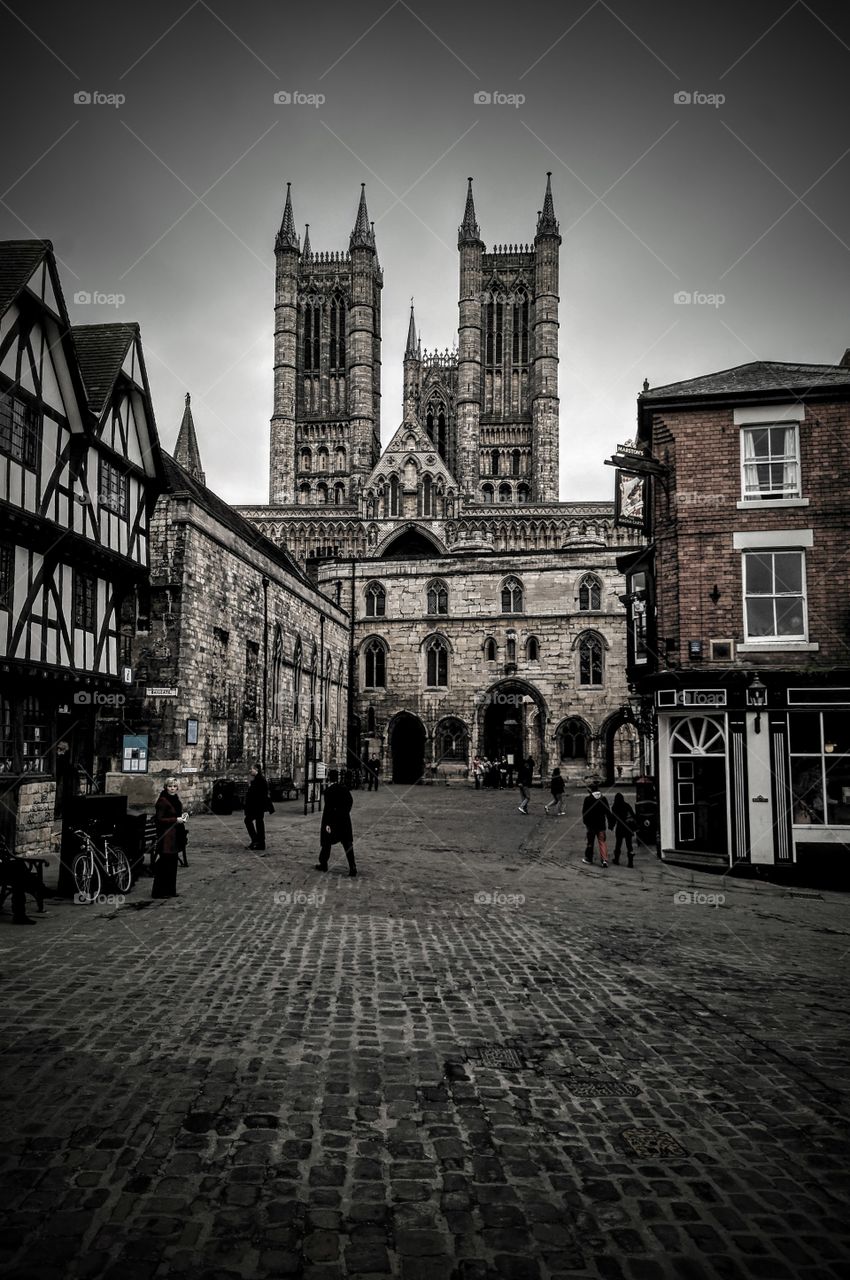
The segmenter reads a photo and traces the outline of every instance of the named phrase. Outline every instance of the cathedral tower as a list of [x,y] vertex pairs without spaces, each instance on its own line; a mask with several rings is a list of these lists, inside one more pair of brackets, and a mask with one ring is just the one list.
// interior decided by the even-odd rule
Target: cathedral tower
[[534,245],[498,245],[489,254],[481,240],[473,202],[471,178],[458,241],[460,260],[458,407],[456,435],[457,477],[463,492],[477,502],[509,503],[558,500],[558,266],[560,238],[555,215],[549,175]]
[[348,252],[313,252],[307,230],[302,253],[295,227],[289,183],[283,218],[275,243],[276,265],[274,409],[271,426],[270,493],[271,504],[314,503],[342,506],[354,503],[363,478],[369,474],[380,454],[380,304],[382,280],[363,187]]

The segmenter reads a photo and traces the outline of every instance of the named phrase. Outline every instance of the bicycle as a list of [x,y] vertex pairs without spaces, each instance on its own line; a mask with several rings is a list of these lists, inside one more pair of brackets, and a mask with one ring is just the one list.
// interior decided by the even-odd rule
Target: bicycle
[[77,899],[89,904],[99,897],[101,890],[101,872],[120,894],[130,890],[132,877],[130,864],[125,853],[120,847],[110,844],[107,837],[103,836],[103,851],[99,849],[89,833],[81,829],[74,832],[83,847],[73,858],[71,869],[77,889]]

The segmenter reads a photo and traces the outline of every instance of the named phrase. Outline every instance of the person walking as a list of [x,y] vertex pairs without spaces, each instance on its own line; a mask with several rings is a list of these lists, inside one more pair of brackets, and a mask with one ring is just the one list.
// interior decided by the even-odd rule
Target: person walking
[[583,861],[587,864],[593,864],[594,841],[598,842],[601,866],[607,869],[608,865],[607,837],[606,833],[610,815],[610,810],[607,799],[603,796],[598,782],[594,781],[591,785],[589,795],[585,797],[582,809],[582,820],[586,829],[587,839],[585,852]]
[[482,759],[477,755],[472,759],[472,772],[475,789],[477,790],[481,788],[481,784],[483,769]]
[[244,823],[250,838],[249,849],[261,852],[266,850],[265,814],[273,811],[269,798],[268,784],[258,765],[254,764],[251,768],[251,780],[247,790],[244,807],[245,814]]
[[337,770],[331,769],[328,773],[328,785],[324,794],[324,806],[321,818],[321,831],[319,860],[314,869],[327,873],[331,846],[337,843],[342,843],[346,854],[349,868],[349,877],[355,877],[357,873],[353,843],[353,835],[350,815],[353,803],[351,792],[340,782]]
[[552,799],[548,804],[543,807],[547,815],[553,805],[557,805],[556,816],[564,816],[564,810],[565,784],[559,768],[554,768],[550,782],[550,788]]
[[178,792],[178,784],[175,778],[169,778],[156,802],[155,813],[157,835],[153,868],[152,899],[178,896],[176,885],[179,854],[185,849],[186,839],[185,823],[186,819]]
[[622,845],[625,841],[628,867],[633,867],[633,834],[636,823],[636,816],[633,808],[626,800],[622,793],[618,792],[615,796],[611,808],[611,814],[609,820],[609,828],[615,832],[615,844],[613,860],[615,865],[619,865]]
[[517,809],[527,817],[530,798],[530,789],[533,781],[534,759],[530,756],[525,760],[521,760],[518,769],[518,784],[521,797],[521,802]]
[[372,757],[370,762],[372,773],[374,780],[374,788],[377,793],[379,786],[379,782],[381,770],[381,761],[380,756],[376,754]]

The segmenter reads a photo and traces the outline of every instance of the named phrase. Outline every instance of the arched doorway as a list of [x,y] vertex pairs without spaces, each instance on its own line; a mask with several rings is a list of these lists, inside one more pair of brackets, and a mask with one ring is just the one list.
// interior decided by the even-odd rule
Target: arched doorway
[[706,716],[690,716],[671,719],[669,752],[672,768],[673,800],[673,832],[676,849],[728,856],[726,752],[725,722],[718,718]]
[[610,785],[619,782],[630,784],[633,778],[640,770],[640,746],[638,729],[626,713],[618,712],[607,720],[602,730],[606,782]]
[[416,716],[403,711],[393,721],[390,732],[389,741],[392,760],[392,783],[413,784],[422,781],[424,770],[426,733],[422,723]]
[[506,680],[488,690],[483,699],[479,722],[479,735],[480,751],[484,758],[491,760],[512,756],[515,765],[530,755],[534,758],[535,770],[545,773],[547,766],[544,743],[546,714],[542,697],[534,687],[521,680]]

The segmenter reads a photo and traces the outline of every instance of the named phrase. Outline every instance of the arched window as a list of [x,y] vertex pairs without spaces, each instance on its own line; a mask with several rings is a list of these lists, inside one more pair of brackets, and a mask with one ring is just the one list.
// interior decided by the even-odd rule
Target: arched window
[[300,453],[299,460],[299,469],[303,472],[311,472],[312,468],[312,456],[310,448],[303,448]]
[[530,636],[526,643],[526,656],[529,661],[539,661],[539,641],[535,636]]
[[430,476],[426,475],[423,479],[422,486],[422,513],[425,517],[433,515],[433,483]]
[[432,615],[448,615],[448,594],[445,582],[441,580],[434,580],[427,586],[427,614]]
[[304,370],[310,372],[318,372],[320,365],[320,335],[321,309],[318,305],[308,304],[304,310],[303,334]]
[[511,577],[504,582],[501,591],[501,609],[502,613],[514,614],[523,612],[523,588],[521,583],[516,577]]
[[500,468],[500,451],[497,449],[491,450],[490,459],[491,474],[498,477]]
[[370,641],[366,646],[364,652],[365,659],[364,664],[364,687],[369,689],[386,688],[386,648],[383,642],[377,638]]
[[389,489],[389,514],[396,517],[399,513],[399,482],[397,474],[393,474],[390,478]]
[[517,651],[515,638],[512,636],[507,639],[506,646],[506,660],[510,663],[516,663],[516,657]]
[[329,359],[330,369],[335,372],[344,371],[346,359],[345,338],[346,315],[345,310],[345,301],[339,294],[335,294],[331,302],[329,322]]
[[328,500],[328,488],[326,483],[321,482],[317,485],[316,492],[316,500],[319,505],[327,504]]
[[276,623],[275,626],[272,650],[271,697],[271,718],[277,720],[281,710],[281,689],[283,662],[283,635],[280,623]]
[[558,737],[561,760],[582,760],[587,758],[587,734],[586,727],[580,719],[573,717],[566,720],[558,731]]
[[501,364],[503,356],[504,306],[501,293],[496,293],[495,299],[487,303],[485,317],[485,351],[486,363],[492,366]]
[[510,503],[512,499],[512,492],[510,484],[502,484],[499,488],[499,503]]
[[337,446],[335,453],[335,471],[344,471],[346,468],[346,454],[344,446]]
[[521,483],[517,487],[517,502],[524,503],[530,501],[530,491],[527,485]]
[[386,595],[385,590],[381,584],[376,582],[372,582],[367,586],[365,596],[367,617],[381,617],[385,616],[386,601]]
[[293,721],[295,725],[301,724],[301,699],[303,668],[303,652],[300,637],[296,639],[293,662]]
[[489,484],[485,484],[482,488],[482,496],[485,504],[492,504],[494,501],[494,490],[493,486]]
[[580,611],[600,611],[601,605],[602,583],[595,575],[588,574],[582,578],[579,587],[578,599]]
[[468,731],[465,724],[459,719],[452,717],[441,721],[437,727],[436,739],[437,743],[438,763],[449,761],[465,762],[468,758]]
[[317,450],[317,471],[322,472],[327,472],[329,464],[329,451],[324,445]]
[[604,666],[604,650],[603,643],[600,637],[593,633],[588,633],[581,638],[579,645],[579,684],[583,686],[601,686],[603,682]]
[[344,485],[341,483],[337,483],[334,487],[334,505],[342,505],[344,502],[345,494]]
[[516,292],[513,308],[512,324],[513,332],[513,348],[512,352],[514,364],[528,363],[529,300],[526,290],[522,287]]
[[314,642],[311,653],[310,688],[310,721],[315,720],[317,712],[318,681],[320,673],[317,647]]
[[446,642],[440,637],[434,636],[426,644],[426,683],[429,688],[448,687],[448,648]]
[[299,485],[298,495],[300,504],[308,504],[310,501],[310,484],[305,482]]
[[487,662],[495,662],[497,659],[497,647],[495,639],[488,637],[484,643],[484,660]]
[[332,676],[332,663],[331,656],[327,654],[326,663],[326,668],[322,701],[323,721],[324,726],[328,728],[330,721],[331,680]]
[[521,451],[518,449],[513,449],[511,456],[511,473],[514,477],[518,477],[520,474],[521,462]]

